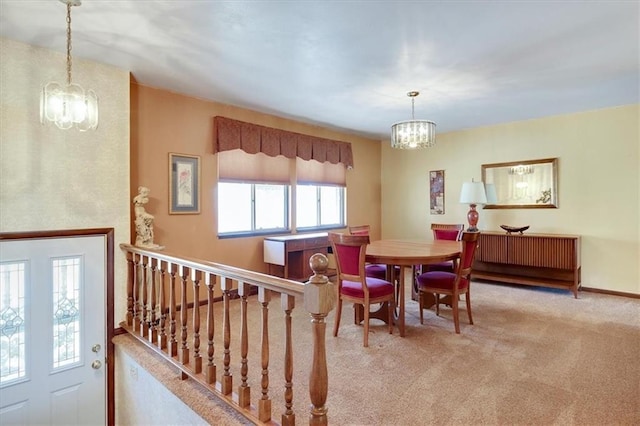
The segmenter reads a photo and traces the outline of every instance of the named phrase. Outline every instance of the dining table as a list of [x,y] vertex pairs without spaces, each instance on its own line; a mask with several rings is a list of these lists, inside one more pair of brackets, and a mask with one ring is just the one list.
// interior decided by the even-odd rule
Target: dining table
[[[379,309],[380,316],[372,315],[371,318],[378,318],[388,321],[396,321],[401,336],[405,337],[405,290],[407,283],[412,287],[415,279],[414,272],[416,266],[426,265],[449,261],[456,261],[461,257],[462,245],[459,241],[441,240],[395,239],[383,239],[370,242],[366,250],[366,262],[388,265],[387,269],[388,279],[392,282],[397,282],[395,318],[384,318],[384,313],[389,311],[385,309]],[[400,272],[398,277],[394,276],[395,266],[399,266]],[[356,320],[358,323],[358,316],[356,312]]]

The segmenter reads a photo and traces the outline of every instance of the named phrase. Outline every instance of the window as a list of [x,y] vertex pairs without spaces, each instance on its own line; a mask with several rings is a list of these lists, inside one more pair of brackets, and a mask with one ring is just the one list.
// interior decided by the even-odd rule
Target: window
[[[283,156],[270,157],[262,153],[249,154],[239,149],[218,153],[218,236],[225,237],[283,233],[291,230],[290,214],[295,216],[297,230],[325,229],[343,227],[346,221],[345,205],[346,171],[344,164],[321,163],[315,160],[305,161],[300,158],[290,159]],[[289,191],[294,180],[297,182],[295,188],[297,201],[295,206],[290,205]]]
[[310,185],[298,185],[296,188],[296,222],[298,228],[316,228],[344,226],[345,222],[344,195],[345,191],[344,187],[338,186]]
[[288,209],[288,185],[238,182],[218,182],[218,235],[266,233],[280,232],[289,230]]

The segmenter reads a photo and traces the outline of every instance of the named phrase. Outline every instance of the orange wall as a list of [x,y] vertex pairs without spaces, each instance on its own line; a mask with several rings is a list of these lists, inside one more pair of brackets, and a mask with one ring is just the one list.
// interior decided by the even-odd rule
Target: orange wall
[[[146,211],[154,216],[155,243],[164,245],[166,252],[225,264],[266,273],[263,261],[262,237],[251,237],[227,239],[217,239],[217,231],[215,191],[217,180],[217,159],[212,150],[213,132],[213,117],[218,115],[266,126],[353,143],[354,169],[347,171],[347,223],[352,225],[367,223],[372,226],[372,239],[379,238],[381,231],[381,183],[380,179],[381,153],[381,142],[231,106],[202,100],[140,85],[131,81],[131,198],[137,194],[137,186],[147,186],[151,192]],[[170,152],[201,156],[201,203],[200,215],[168,215],[169,185],[168,156]],[[132,229],[132,242],[136,232]]]

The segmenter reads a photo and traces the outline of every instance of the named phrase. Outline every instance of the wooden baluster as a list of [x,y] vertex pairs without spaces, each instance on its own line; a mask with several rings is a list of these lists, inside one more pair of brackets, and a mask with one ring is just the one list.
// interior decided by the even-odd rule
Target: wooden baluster
[[261,384],[262,396],[258,403],[258,414],[260,422],[267,422],[271,420],[271,401],[268,394],[269,388],[269,339],[268,316],[268,308],[271,297],[271,291],[259,286],[258,291],[258,301],[260,302],[262,309],[261,353],[261,359],[262,375]]
[[141,256],[134,254],[134,265],[133,298],[133,320],[134,332],[139,333],[141,326],[141,309],[140,302],[142,277],[141,260]]
[[169,308],[170,330],[170,337],[168,353],[171,357],[175,357],[177,354],[176,321],[176,301],[175,290],[176,286],[175,283],[176,279],[177,265],[174,263],[168,263],[167,268],[169,272]]
[[180,308],[181,318],[181,341],[180,360],[183,365],[189,364],[189,349],[187,343],[188,331],[187,327],[188,315],[187,290],[187,282],[189,278],[189,268],[181,265],[179,265],[179,273],[181,280],[181,304]]
[[285,411],[282,415],[281,424],[284,426],[295,425],[295,415],[292,409],[293,405],[293,367],[292,328],[291,329],[292,320],[291,313],[295,306],[295,297],[290,295],[281,294],[281,307],[285,314],[285,346],[284,367],[285,389],[284,397],[285,401]]
[[207,349],[208,360],[206,372],[206,379],[208,384],[213,384],[216,380],[216,366],[214,362],[214,354],[215,350],[214,343],[214,332],[215,328],[214,317],[214,293],[216,276],[211,274],[205,274],[205,284],[208,290],[207,305],[207,336],[208,340]]
[[165,283],[166,274],[165,273],[167,265],[166,261],[161,261],[158,268],[159,282],[159,309],[160,313],[159,330],[160,328],[158,345],[160,349],[165,349],[167,345],[166,325],[167,315]]
[[153,344],[157,344],[158,335],[157,328],[157,299],[157,275],[156,277],[157,269],[157,264],[158,260],[154,258],[150,258],[149,263],[149,269],[147,279],[150,294],[149,301],[149,329],[148,340]]
[[313,254],[310,259],[309,263],[314,274],[305,285],[304,292],[304,301],[305,307],[312,317],[312,331],[314,339],[312,369],[310,373],[309,387],[310,399],[312,404],[311,408],[309,424],[313,426],[323,426],[328,424],[326,401],[328,390],[328,377],[326,357],[325,336],[326,325],[325,318],[335,305],[335,290],[333,285],[326,276],[328,261],[327,257],[321,254]]
[[141,256],[141,298],[142,313],[140,335],[146,338],[148,333],[149,325],[148,316],[149,318],[148,305],[148,291],[147,282],[148,270],[147,270],[149,259],[147,256]]
[[133,327],[134,309],[134,278],[135,280],[133,253],[127,251],[126,255],[127,267],[127,304],[126,323],[129,327]]
[[230,292],[232,289],[232,279],[223,276],[221,284],[221,289],[223,293],[223,320],[224,348],[223,365],[224,371],[221,382],[221,391],[223,395],[229,395],[232,391],[232,375],[230,372],[230,340],[231,336],[230,325]]
[[241,375],[241,383],[238,388],[238,393],[239,405],[243,408],[250,406],[250,387],[247,382],[248,368],[248,326],[247,319],[248,311],[247,298],[249,293],[250,287],[249,285],[243,282],[238,282],[238,294],[241,298],[241,367],[240,371]]
[[191,277],[193,285],[194,303],[193,312],[193,342],[194,354],[193,358],[194,362],[193,369],[194,373],[198,374],[202,372],[202,358],[200,354],[200,323],[199,286],[202,279],[202,271],[196,270],[191,270]]

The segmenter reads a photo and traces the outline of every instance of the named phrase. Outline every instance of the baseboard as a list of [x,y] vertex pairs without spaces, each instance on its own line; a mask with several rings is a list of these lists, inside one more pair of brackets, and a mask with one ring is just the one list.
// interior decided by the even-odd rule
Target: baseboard
[[640,294],[624,292],[610,290],[594,288],[586,287],[582,287],[579,289],[583,291],[590,292],[604,294],[624,297],[638,299],[640,299]]

